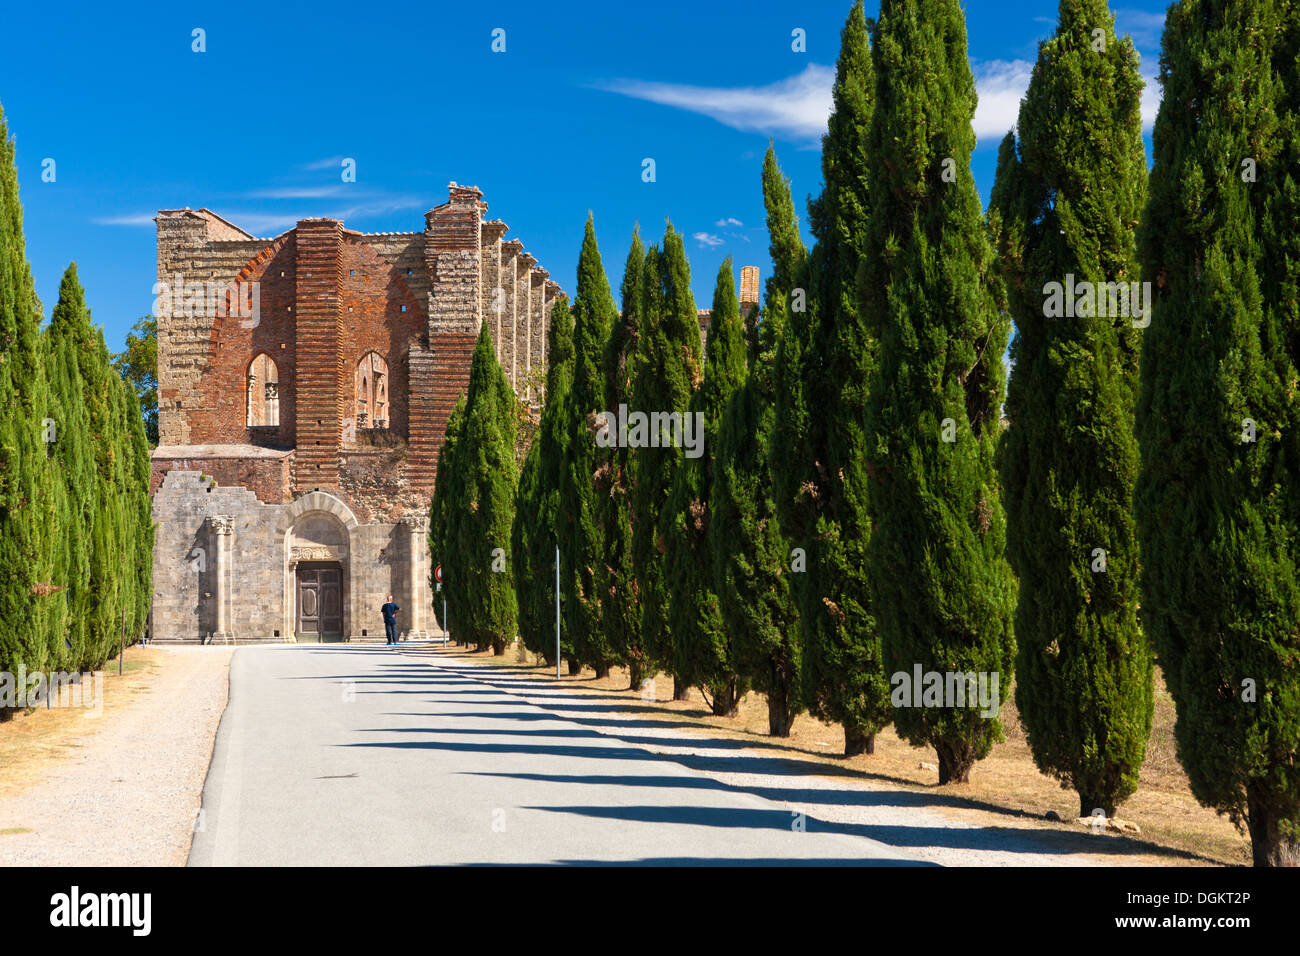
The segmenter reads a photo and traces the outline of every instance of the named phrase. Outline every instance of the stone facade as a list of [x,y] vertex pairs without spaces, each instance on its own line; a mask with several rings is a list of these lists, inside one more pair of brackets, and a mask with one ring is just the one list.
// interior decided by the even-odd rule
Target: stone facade
[[486,320],[508,378],[525,399],[530,370],[545,368],[544,329],[559,288],[499,220],[483,221],[487,207],[478,188],[449,184],[449,201],[427,212],[422,232],[361,234],[331,219],[307,219],[275,239],[257,239],[208,210],[163,210],[158,215],[158,358],[160,446],[153,453],[154,518],[157,523],[151,634],[163,642],[378,639],[384,634],[379,608],[389,593],[400,606],[399,630],[408,637],[423,637],[432,620],[427,541],[427,512],[447,418],[468,382],[472,353],[481,325]]

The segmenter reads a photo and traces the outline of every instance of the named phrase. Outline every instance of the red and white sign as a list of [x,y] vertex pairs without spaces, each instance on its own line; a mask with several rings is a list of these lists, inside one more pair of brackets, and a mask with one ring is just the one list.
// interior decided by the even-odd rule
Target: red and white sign
[[437,565],[434,571],[435,580],[439,583],[443,583],[443,570],[441,565]]

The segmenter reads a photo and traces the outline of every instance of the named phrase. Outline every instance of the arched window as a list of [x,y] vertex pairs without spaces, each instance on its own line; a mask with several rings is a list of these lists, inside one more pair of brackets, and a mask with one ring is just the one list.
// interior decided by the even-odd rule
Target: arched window
[[279,426],[278,370],[275,362],[267,354],[263,353],[257,356],[249,366],[247,380],[247,426],[254,427]]
[[388,427],[389,408],[388,395],[388,367],[386,361],[377,352],[368,352],[359,362],[355,377],[355,413],[357,428],[384,429]]

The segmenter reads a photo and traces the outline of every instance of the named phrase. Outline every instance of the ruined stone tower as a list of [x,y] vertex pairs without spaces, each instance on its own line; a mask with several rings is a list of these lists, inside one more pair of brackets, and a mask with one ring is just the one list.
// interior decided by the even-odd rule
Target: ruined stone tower
[[157,215],[159,446],[152,455],[156,536],[152,633],[158,641],[371,639],[382,632],[377,610],[389,593],[402,608],[398,624],[408,636],[422,637],[430,619],[427,511],[448,416],[468,383],[471,355],[482,323],[486,321],[507,377],[523,399],[537,404],[544,379],[549,309],[560,289],[500,220],[486,221],[481,190],[452,182],[448,201],[428,212],[420,232],[361,234],[332,219],[306,219],[273,240],[256,238],[207,209],[163,210]]

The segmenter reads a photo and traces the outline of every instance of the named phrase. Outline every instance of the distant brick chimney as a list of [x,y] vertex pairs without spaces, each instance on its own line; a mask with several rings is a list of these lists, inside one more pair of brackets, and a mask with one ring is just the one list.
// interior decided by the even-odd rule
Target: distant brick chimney
[[759,300],[759,266],[745,266],[741,268],[740,302],[744,313],[743,306],[747,303],[757,304]]

